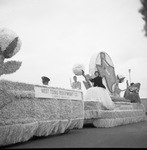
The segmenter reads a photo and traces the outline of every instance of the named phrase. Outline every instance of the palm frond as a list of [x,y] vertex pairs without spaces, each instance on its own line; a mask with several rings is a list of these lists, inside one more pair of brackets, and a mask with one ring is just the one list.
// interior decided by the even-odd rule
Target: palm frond
[[3,74],[10,74],[16,72],[20,67],[22,63],[23,62],[17,61],[8,61],[4,63],[3,66]]

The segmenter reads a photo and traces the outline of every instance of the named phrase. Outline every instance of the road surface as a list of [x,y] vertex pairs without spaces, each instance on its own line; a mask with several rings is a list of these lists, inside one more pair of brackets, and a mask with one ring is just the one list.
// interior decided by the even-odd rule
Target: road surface
[[143,121],[143,122],[136,123],[119,126],[111,128],[95,128],[94,126],[90,125],[86,125],[81,129],[71,129],[69,133],[61,135],[55,135],[44,137],[34,137],[28,141],[7,146],[1,148],[6,149],[10,149],[37,148],[147,148],[147,121]]

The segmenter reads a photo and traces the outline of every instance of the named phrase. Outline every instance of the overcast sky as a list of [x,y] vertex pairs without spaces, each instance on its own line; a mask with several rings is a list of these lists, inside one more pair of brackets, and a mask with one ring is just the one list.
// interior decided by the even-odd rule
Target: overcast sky
[[[129,81],[129,76],[128,69],[131,69],[131,82],[141,82],[140,97],[143,98],[147,98],[147,37],[144,36],[143,26],[145,25],[141,15],[138,11],[141,7],[141,4],[139,0],[0,0],[0,27],[6,27],[16,32],[22,41],[22,45],[20,51],[13,57],[8,60],[15,60],[22,61],[22,66],[18,71],[10,75],[4,75],[0,78],[15,81],[36,84],[41,84],[41,76],[46,74],[51,80],[49,85],[53,87],[70,88],[70,84],[69,80],[73,75],[72,68],[75,63],[83,63],[85,66],[85,72],[89,74],[89,62],[91,57],[94,53],[98,53],[102,51],[106,52],[111,58],[114,64],[116,74],[123,74]],[[123,90],[126,86],[125,82],[119,85]],[[79,76],[77,80],[84,81],[83,77]],[[85,89],[82,84],[82,89]]]

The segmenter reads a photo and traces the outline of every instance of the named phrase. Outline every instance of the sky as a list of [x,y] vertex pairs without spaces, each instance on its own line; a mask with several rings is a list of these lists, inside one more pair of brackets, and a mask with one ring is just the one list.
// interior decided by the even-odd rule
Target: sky
[[[72,69],[75,63],[84,64],[85,68],[85,73],[89,73],[89,63],[91,58],[94,53],[98,53],[102,51],[106,52],[112,59],[115,69],[115,74],[120,74],[126,77],[125,81],[119,85],[121,89],[126,88],[126,79],[130,81],[128,69],[131,69],[131,82],[141,82],[140,97],[143,98],[147,98],[147,71],[146,67],[147,57],[147,38],[143,29],[144,24],[145,24],[139,11],[141,4],[139,0],[0,0],[0,27],[6,27],[17,33],[22,43],[20,51],[14,56],[6,61],[13,60],[22,61],[22,65],[18,71],[12,74],[6,75],[2,75],[1,78],[2,79],[33,84],[37,84],[41,85],[41,76],[48,76],[51,80],[49,84],[52,87],[57,87],[71,89],[70,84],[70,80],[74,76]],[[82,82],[84,80],[82,76],[78,76],[78,80]],[[82,89],[84,92],[85,88],[82,83]]]

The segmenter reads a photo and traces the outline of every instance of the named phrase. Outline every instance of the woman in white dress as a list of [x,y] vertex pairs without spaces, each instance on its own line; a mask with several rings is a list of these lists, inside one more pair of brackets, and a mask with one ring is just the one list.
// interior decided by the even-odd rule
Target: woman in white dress
[[85,94],[84,96],[84,100],[87,101],[98,101],[105,107],[107,108],[105,109],[113,110],[114,108],[114,104],[108,92],[102,82],[102,77],[101,77],[99,72],[97,70],[95,73],[95,77],[93,78],[89,77],[91,78],[87,78],[87,77],[84,73],[84,71],[82,71],[82,74],[86,81],[88,82],[92,81],[90,82],[93,82],[93,87],[91,87],[87,89]]

